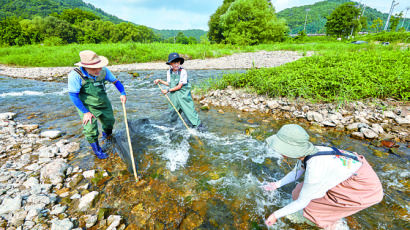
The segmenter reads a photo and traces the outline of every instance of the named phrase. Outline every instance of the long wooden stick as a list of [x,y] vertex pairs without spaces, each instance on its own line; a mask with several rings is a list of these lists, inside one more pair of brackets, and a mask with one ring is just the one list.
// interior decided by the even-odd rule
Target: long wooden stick
[[129,147],[132,163],[133,171],[135,178],[136,182],[138,182],[138,178],[135,166],[134,158],[133,154],[133,150],[130,137],[128,125],[127,116],[125,105],[124,101],[123,103],[122,101],[122,105],[124,113],[124,119],[126,127],[126,131],[128,140]]
[[[170,99],[167,94],[164,94],[165,96],[168,100],[174,109],[177,113],[180,118],[187,129],[188,131],[190,130],[188,126],[177,109],[176,108]],[[159,83],[157,84],[161,91],[162,91],[162,88]]]
[[[192,134],[192,133],[188,126],[177,109],[176,108],[170,99],[167,94],[164,94],[166,98],[167,98],[169,102],[172,106],[178,115],[185,126],[187,128],[188,132]],[[194,137],[200,145],[202,145],[204,144],[200,141],[198,137],[194,135]],[[162,86],[161,88],[160,83],[157,84],[161,91],[162,91]]]

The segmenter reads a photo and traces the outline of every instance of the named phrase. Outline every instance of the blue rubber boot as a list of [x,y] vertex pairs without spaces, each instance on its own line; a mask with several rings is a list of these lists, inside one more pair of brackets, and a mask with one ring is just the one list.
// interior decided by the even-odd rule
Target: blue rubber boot
[[100,159],[104,159],[108,158],[108,155],[105,153],[103,151],[99,145],[98,142],[93,142],[95,143],[90,143],[91,146],[93,151],[94,151],[95,155]]

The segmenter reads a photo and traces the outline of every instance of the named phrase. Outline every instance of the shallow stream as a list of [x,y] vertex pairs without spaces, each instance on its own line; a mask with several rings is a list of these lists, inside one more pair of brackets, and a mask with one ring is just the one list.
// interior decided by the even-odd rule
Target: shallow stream
[[[95,209],[104,208],[111,210],[123,216],[128,224],[146,228],[151,227],[171,229],[177,228],[220,229],[265,229],[264,219],[272,212],[290,202],[294,184],[288,185],[273,193],[265,191],[260,187],[268,182],[277,180],[290,170],[289,166],[281,161],[276,154],[267,150],[263,140],[268,136],[276,132],[283,124],[298,121],[277,121],[264,114],[253,113],[244,113],[224,108],[224,113],[218,112],[219,108],[201,111],[197,108],[201,119],[208,129],[204,132],[189,133],[181,122],[169,123],[167,99],[160,94],[158,87],[152,83],[155,78],[164,78],[164,71],[139,71],[140,77],[133,77],[127,73],[119,73],[119,78],[123,83],[128,96],[127,110],[138,173],[143,180],[138,184],[134,182],[129,157],[122,109],[118,92],[113,85],[106,86],[113,106],[116,119],[114,147],[110,159],[104,161],[96,159],[81,134],[81,123],[76,111],[68,96],[66,83],[46,82],[0,77],[0,112],[18,112],[16,120],[39,124],[42,130],[49,129],[57,129],[64,132],[66,138],[71,137],[81,142],[81,150],[71,160],[71,164],[86,170],[95,168],[108,171],[111,177],[94,184],[92,189],[100,191],[103,195],[97,202]],[[409,176],[409,150],[403,143],[393,151],[370,142],[351,139],[347,134],[313,126],[298,122],[312,134],[312,141],[318,145],[335,146],[342,149],[355,151],[365,156],[379,176],[383,184],[385,196],[381,203],[347,218],[347,223],[351,229],[409,229]],[[199,86],[206,83],[208,78],[220,77],[223,72],[216,70],[190,71],[189,74],[192,85]],[[275,225],[274,229],[296,229],[311,228],[306,225],[300,226],[284,218]]]

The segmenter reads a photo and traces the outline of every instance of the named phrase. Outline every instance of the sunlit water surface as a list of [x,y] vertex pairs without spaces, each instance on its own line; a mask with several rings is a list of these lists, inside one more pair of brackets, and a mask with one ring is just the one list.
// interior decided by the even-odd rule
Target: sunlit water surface
[[[140,77],[135,78],[125,72],[118,74],[125,87],[128,99],[127,110],[134,155],[139,175],[150,184],[151,193],[137,191],[139,187],[134,186],[123,115],[118,93],[114,86],[108,85],[107,90],[113,106],[116,119],[114,150],[121,158],[111,155],[110,163],[103,164],[93,156],[81,133],[81,123],[74,107],[69,99],[66,83],[46,82],[0,77],[0,111],[18,113],[17,121],[40,124],[42,129],[58,129],[81,142],[81,150],[71,161],[71,165],[77,165],[85,170],[95,168],[108,170],[112,175],[124,176],[124,168],[129,168],[124,178],[100,184],[95,189],[106,195],[106,200],[100,201],[99,207],[114,208],[130,223],[139,221],[137,215],[139,202],[145,205],[141,213],[147,213],[148,201],[143,200],[151,195],[166,208],[162,213],[152,212],[151,220],[160,226],[171,228],[173,222],[180,223],[179,218],[190,220],[198,229],[212,229],[265,228],[263,221],[272,212],[290,202],[294,184],[288,185],[275,192],[266,192],[260,187],[269,182],[277,180],[289,171],[289,166],[283,163],[275,153],[269,151],[264,144],[264,138],[274,133],[284,124],[291,121],[276,121],[263,114],[247,114],[225,108],[223,114],[218,112],[219,108],[212,108],[207,111],[199,111],[200,117],[209,130],[205,132],[187,131],[181,122],[169,123],[167,100],[152,81],[157,78],[165,79],[164,71],[139,71]],[[376,147],[368,142],[351,139],[345,134],[303,125],[312,134],[315,144],[333,146],[355,151],[365,156],[373,166],[382,181],[385,193],[383,202],[358,213],[347,219],[351,229],[409,229],[409,152],[405,145],[401,145],[396,154],[388,154],[384,157],[376,157],[374,151],[388,152],[390,150],[380,147]],[[208,78],[219,78],[224,71],[212,70],[190,71],[189,74],[192,84],[197,87],[206,83]],[[289,229],[299,228],[297,224],[284,218],[275,225],[274,229]],[[307,224],[301,228],[310,228]]]

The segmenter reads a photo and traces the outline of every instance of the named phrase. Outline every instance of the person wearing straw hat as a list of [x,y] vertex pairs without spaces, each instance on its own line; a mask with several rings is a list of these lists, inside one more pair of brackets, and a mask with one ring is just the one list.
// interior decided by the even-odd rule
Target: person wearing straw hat
[[267,218],[265,222],[268,226],[272,226],[278,219],[293,213],[298,213],[303,215],[307,220],[312,222],[321,228],[332,229],[339,223],[341,219],[380,202],[383,198],[383,191],[382,186],[378,177],[372,168],[363,156],[356,153],[337,149],[333,147],[315,146],[309,141],[309,135],[301,126],[294,124],[289,124],[281,127],[277,134],[265,139],[269,148],[286,158],[300,159],[294,169],[279,181],[269,183],[263,188],[268,191],[273,191],[285,185],[295,181],[305,172],[304,181],[296,186],[292,193],[293,202],[274,212]]
[[97,118],[101,123],[103,140],[107,140],[110,139],[115,121],[111,104],[106,93],[105,84],[106,81],[113,83],[120,93],[121,94],[120,99],[122,103],[126,103],[126,95],[123,84],[108,70],[107,66],[109,61],[106,57],[97,55],[96,53],[90,50],[84,50],[79,53],[81,62],[74,64],[79,67],[71,71],[68,76],[68,89],[70,98],[76,107],[82,120],[83,128],[83,133],[85,137],[90,144],[95,155],[100,159],[106,159],[108,156],[102,149],[99,144],[98,138],[99,134],[98,129]]
[[[194,103],[191,94],[191,85],[189,82],[187,72],[181,65],[184,63],[184,58],[180,57],[178,53],[170,53],[168,57],[166,64],[170,66],[169,70],[167,72],[167,82],[160,79],[153,80],[156,85],[160,83],[164,85],[169,86],[169,89],[163,89],[162,92],[164,94],[168,94],[172,103],[175,107],[175,108],[179,113],[183,112],[193,127],[198,129],[203,130],[204,128],[201,122],[198,114],[195,109]],[[177,114],[172,107],[171,109],[171,121],[175,121],[178,119]]]

